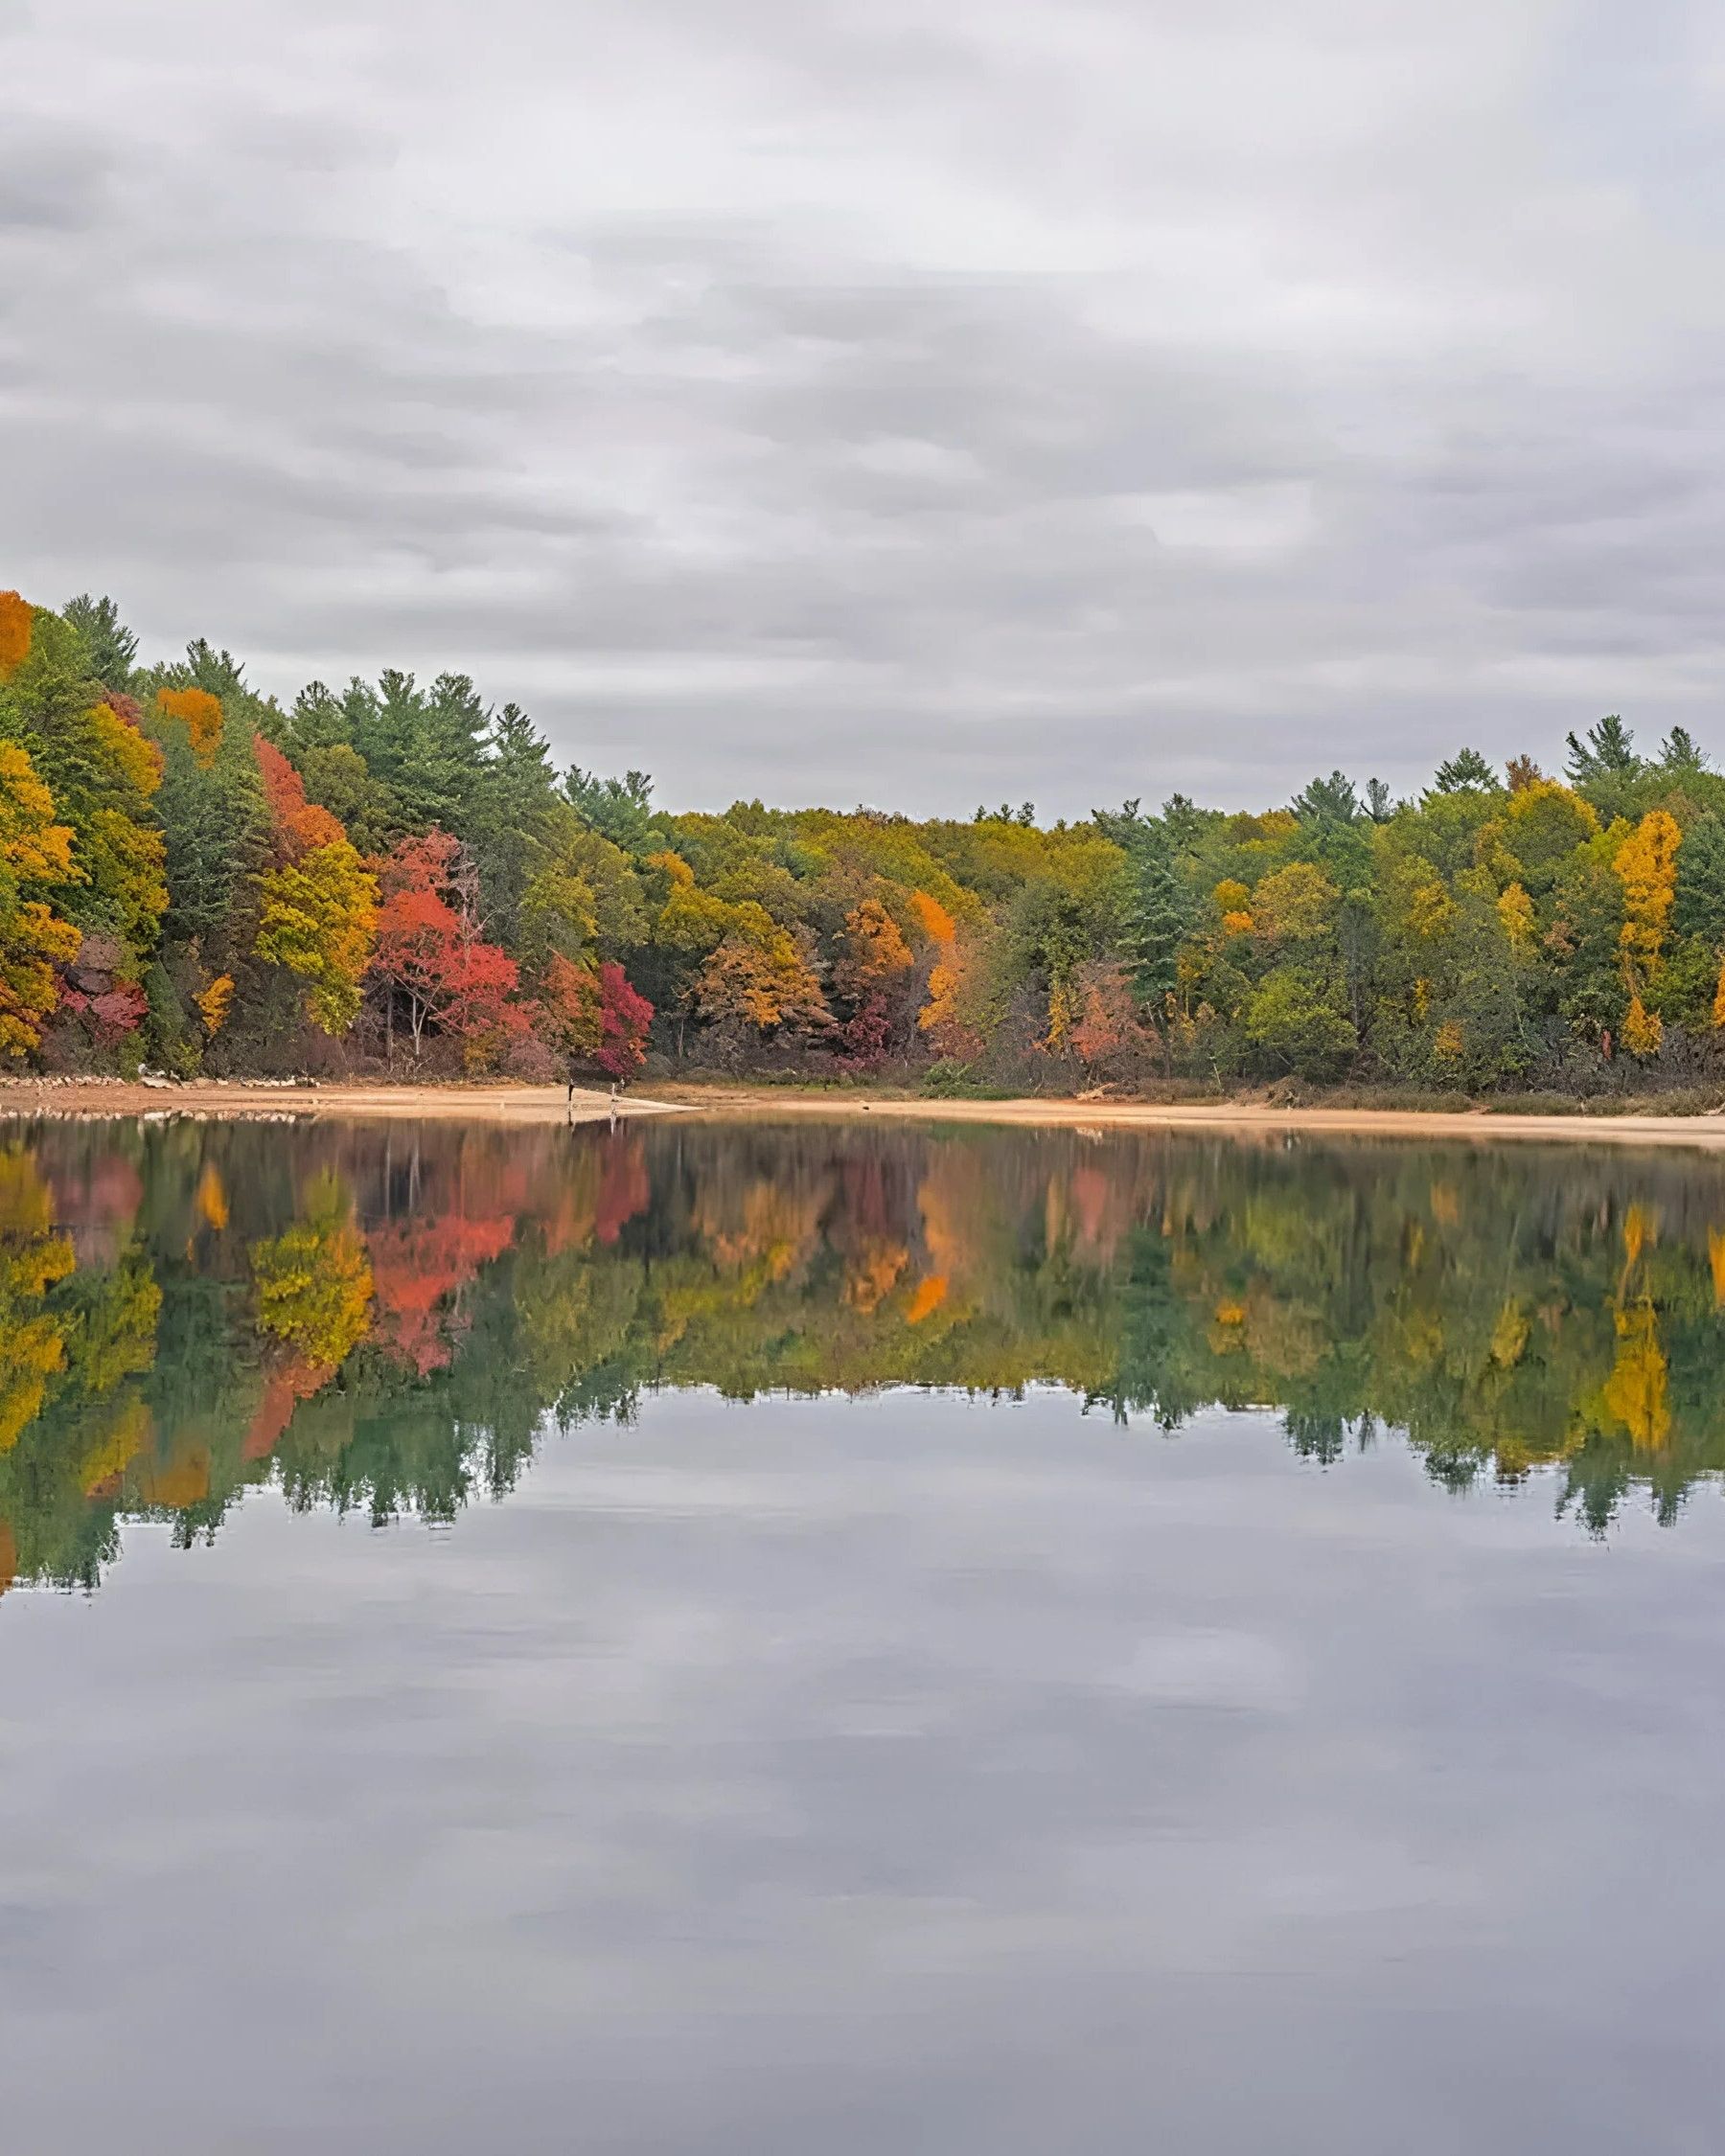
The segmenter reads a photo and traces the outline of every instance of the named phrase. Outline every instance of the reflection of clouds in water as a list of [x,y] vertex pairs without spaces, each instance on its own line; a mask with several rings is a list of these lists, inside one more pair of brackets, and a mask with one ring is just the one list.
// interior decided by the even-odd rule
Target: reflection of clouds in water
[[1166,1706],[1204,1706],[1225,1710],[1287,1711],[1297,1705],[1296,1675],[1286,1655],[1270,1639],[1256,1635],[1183,1627],[1142,1640],[1109,1681],[1132,1696]]
[[734,1406],[688,1394],[649,1400],[639,1428],[554,1440],[513,1501],[435,1536],[289,1516],[255,1498],[212,1549],[172,1552],[156,1529],[133,1530],[111,1590],[86,1608],[38,1596],[8,1604],[0,1898],[31,1915],[0,1969],[0,2065],[17,2145],[230,2148],[267,2097],[276,2145],[557,2148],[576,2145],[706,2150],[1048,2147],[1059,2118],[1089,2146],[1142,2146],[1147,2119],[1178,2147],[1441,2151],[1526,2145],[1534,2116],[1571,2149],[1616,2151],[1631,2120],[1702,2116],[1724,1894],[1711,1857],[1719,1743],[1703,1699],[1715,1651],[1719,1525],[1709,1512],[1672,1537],[1632,1517],[1606,1552],[1552,1520],[1543,1494],[1442,1500],[1394,1449],[1323,1476],[1292,1459],[1257,1418],[1207,1418],[1189,1445],[1142,1447],[1055,1395],[999,1411],[925,1398]]

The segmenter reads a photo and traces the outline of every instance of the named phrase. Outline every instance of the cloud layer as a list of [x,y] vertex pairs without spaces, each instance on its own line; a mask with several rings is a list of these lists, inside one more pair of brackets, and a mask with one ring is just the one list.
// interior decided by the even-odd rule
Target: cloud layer
[[1261,803],[1334,763],[1410,786],[1461,740],[1552,754],[1564,728],[1617,707],[1653,733],[1679,720],[1717,745],[1722,661],[1711,545],[1721,516],[1719,146],[1725,38],[1714,11],[1654,0],[1635,14],[1577,0],[1459,0],[1434,16],[1346,0],[0,0],[0,579],[53,603],[86,585],[111,588],[153,653],[207,633],[284,694],[312,674],[455,665],[533,710],[564,757],[653,768],[673,805],[826,797],[961,812],[1006,796],[1070,814],[1129,793]]

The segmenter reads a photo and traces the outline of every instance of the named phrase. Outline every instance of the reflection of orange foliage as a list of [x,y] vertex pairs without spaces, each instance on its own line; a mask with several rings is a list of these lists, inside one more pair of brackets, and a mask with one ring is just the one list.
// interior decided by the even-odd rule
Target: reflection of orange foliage
[[1646,1247],[1657,1241],[1657,1217],[1636,1202],[1627,1208],[1623,1228],[1623,1236],[1626,1269],[1635,1267]]
[[163,1464],[147,1466],[136,1479],[140,1504],[147,1507],[184,1511],[207,1498],[210,1487],[211,1456],[208,1444],[198,1443],[190,1446],[183,1454]]
[[648,1210],[651,1195],[644,1142],[638,1135],[627,1135],[608,1152],[595,1215],[595,1232],[601,1244],[614,1245],[625,1224]]
[[0,681],[10,677],[28,654],[32,636],[34,608],[15,590],[0,591]]
[[178,720],[186,725],[194,751],[199,762],[207,768],[212,764],[222,736],[223,713],[219,700],[209,692],[196,688],[159,690],[157,698],[158,708],[168,717]]
[[844,1288],[845,1300],[864,1315],[873,1313],[892,1291],[909,1260],[909,1253],[902,1243],[869,1240],[852,1256],[847,1270]]
[[1221,1355],[1244,1353],[1248,1346],[1246,1328],[1248,1314],[1247,1307],[1237,1300],[1228,1299],[1216,1304],[1208,1339],[1212,1352]]
[[939,1156],[917,1188],[917,1204],[923,1227],[923,1240],[938,1273],[950,1282],[964,1278],[976,1230],[968,1225],[983,1218],[982,1194],[973,1186],[972,1159],[968,1155],[954,1153]]
[[1121,1237],[1131,1225],[1131,1189],[1114,1181],[1096,1166],[1081,1165],[1067,1175],[1049,1175],[1044,1194],[1044,1233],[1046,1247],[1051,1250],[1073,1244],[1090,1263],[1110,1261]]
[[932,1273],[926,1276],[918,1285],[906,1311],[906,1322],[910,1325],[919,1324],[940,1308],[947,1298],[948,1282],[944,1274]]
[[197,1213],[209,1227],[218,1232],[227,1227],[230,1216],[228,1201],[220,1174],[213,1161],[204,1166],[196,1190],[195,1202]]
[[1708,1234],[1710,1264],[1716,1307],[1725,1308],[1725,1232],[1710,1227]]
[[299,1401],[315,1395],[334,1373],[328,1365],[313,1365],[292,1358],[273,1369],[266,1377],[264,1393],[242,1445],[242,1459],[251,1463],[267,1457],[287,1430]]
[[584,1146],[569,1156],[564,1166],[539,1179],[537,1208],[545,1253],[553,1257],[585,1247],[591,1241],[602,1171],[600,1157],[596,1148]]
[[101,1155],[80,1183],[68,1177],[57,1188],[57,1213],[61,1226],[72,1233],[80,1263],[111,1264],[141,1205],[144,1189],[135,1166],[120,1153]]
[[740,1194],[725,1181],[714,1177],[698,1191],[692,1209],[692,1225],[705,1241],[715,1263],[729,1273],[760,1269],[770,1281],[783,1281],[807,1261],[819,1243],[821,1219],[831,1192],[824,1178],[810,1182],[753,1177]]
[[1089,1253],[1099,1256],[1111,1256],[1116,1237],[1110,1216],[1114,1188],[1108,1177],[1095,1167],[1084,1166],[1074,1171],[1070,1180],[1071,1211],[1077,1226],[1080,1245]]
[[373,1232],[369,1240],[382,1343],[423,1376],[450,1363],[456,1342],[441,1318],[444,1304],[512,1246],[517,1227],[514,1214],[471,1219],[454,1212],[417,1223],[393,1223]]

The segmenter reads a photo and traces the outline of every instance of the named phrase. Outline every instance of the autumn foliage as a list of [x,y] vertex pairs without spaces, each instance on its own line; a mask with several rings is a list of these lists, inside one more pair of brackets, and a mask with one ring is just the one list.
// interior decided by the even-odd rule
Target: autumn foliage
[[163,688],[157,694],[157,705],[163,716],[185,723],[195,752],[200,763],[207,767],[212,763],[223,735],[223,712],[219,700],[208,691],[194,687],[185,689]]
[[296,862],[307,853],[345,841],[348,836],[338,819],[326,809],[309,801],[302,777],[283,753],[261,735],[255,738],[254,747],[271,824],[272,852],[277,861]]
[[32,638],[33,608],[15,591],[0,591],[0,681],[13,674],[28,655]]
[[16,1061],[38,1045],[41,1026],[56,1005],[58,990],[54,968],[73,961],[82,941],[77,929],[58,917],[38,892],[72,881],[71,830],[54,822],[53,799],[23,750],[0,742],[0,1055]]
[[403,840],[381,866],[382,904],[376,919],[376,969],[385,985],[392,1015],[397,1001],[403,1008],[416,1060],[429,1031],[461,1043],[470,1061],[481,1060],[513,1034],[524,1033],[531,1020],[515,998],[519,971],[506,953],[480,934],[458,840],[435,829],[423,838]]
[[306,982],[308,1015],[324,1033],[336,1037],[349,1029],[359,1010],[362,982],[377,944],[378,883],[347,838],[338,836],[266,872],[259,881],[260,914],[253,950],[261,960],[282,966]]
[[595,970],[582,967],[558,953],[547,964],[540,995],[540,1025],[552,1044],[573,1067],[587,1062],[610,1078],[624,1081],[643,1064],[653,1006],[631,987],[620,966],[607,960]]
[[0,592],[0,742],[29,771],[9,765],[10,816],[64,835],[52,868],[0,865],[0,1055],[56,1070],[356,1071],[409,1058],[416,1072],[496,1070],[540,1084],[580,1067],[622,1075],[653,1062],[816,1076],[886,1070],[946,1091],[1341,1080],[1484,1093],[1522,1087],[1582,1092],[1725,1076],[1725,774],[1680,726],[1652,753],[1614,716],[1571,738],[1564,775],[1459,750],[1408,798],[1336,770],[1259,811],[1137,801],[1049,825],[1026,803],[955,816],[736,803],[720,813],[660,807],[649,777],[564,768],[522,710],[490,705],[466,675],[383,674],[279,700],[258,692],[234,655],[199,638],[177,660],[146,663],[112,601],[83,595],[56,611]]

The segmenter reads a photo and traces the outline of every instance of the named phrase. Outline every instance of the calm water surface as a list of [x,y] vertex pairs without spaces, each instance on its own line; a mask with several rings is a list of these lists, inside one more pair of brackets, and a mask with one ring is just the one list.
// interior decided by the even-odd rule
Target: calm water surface
[[1725,1939],[1719,1668],[1725,1630],[1725,1166],[1664,1154],[669,1124],[607,1133],[161,1124],[14,1126],[0,1140],[0,2118],[14,2151],[717,2151],[717,2156],[1120,2150],[1415,2156],[1717,2149]]

